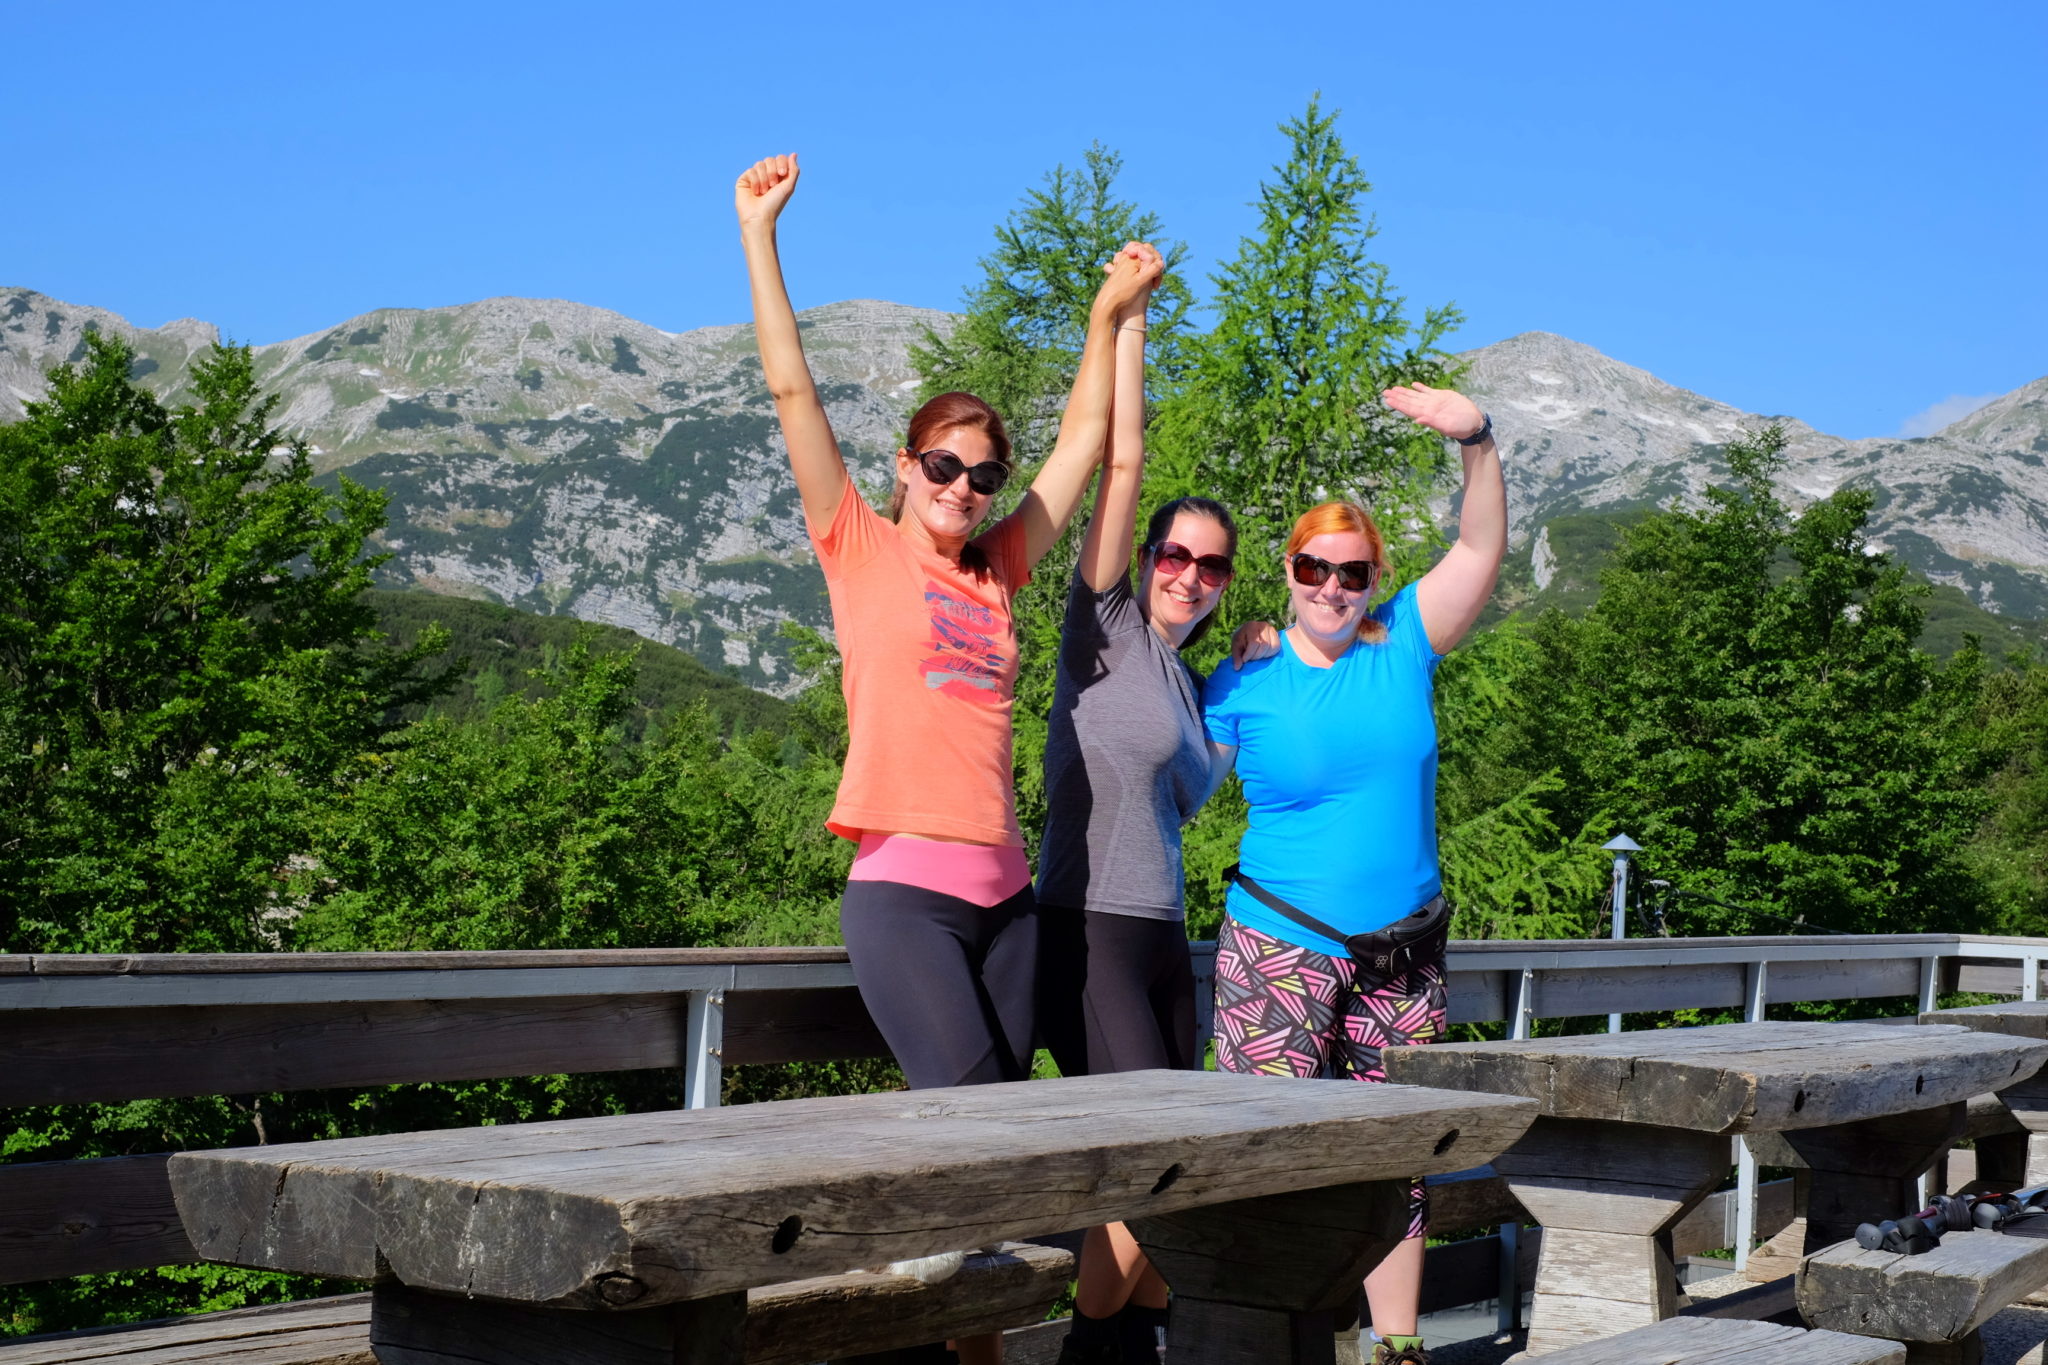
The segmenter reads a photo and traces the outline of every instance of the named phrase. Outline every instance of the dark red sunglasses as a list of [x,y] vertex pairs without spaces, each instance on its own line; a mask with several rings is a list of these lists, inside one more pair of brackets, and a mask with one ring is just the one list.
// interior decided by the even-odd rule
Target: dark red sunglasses
[[1197,567],[1198,577],[1203,584],[1210,587],[1220,587],[1228,584],[1234,574],[1234,562],[1225,555],[1210,554],[1197,556],[1188,548],[1172,541],[1159,541],[1148,547],[1159,570],[1171,575],[1181,574],[1191,562]]
[[999,491],[1010,475],[1010,468],[999,460],[987,460],[971,466],[967,465],[953,452],[942,450],[931,450],[916,453],[922,472],[930,482],[943,486],[952,484],[963,471],[967,474],[970,490],[986,497]]
[[1335,572],[1341,587],[1349,592],[1368,592],[1373,588],[1379,575],[1379,565],[1370,561],[1349,561],[1337,564],[1307,553],[1297,553],[1291,557],[1291,570],[1294,581],[1305,586],[1320,587]]

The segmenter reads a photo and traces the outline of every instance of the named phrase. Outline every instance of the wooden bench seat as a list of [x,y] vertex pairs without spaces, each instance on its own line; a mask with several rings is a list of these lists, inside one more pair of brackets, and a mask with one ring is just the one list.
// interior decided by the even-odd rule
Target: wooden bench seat
[[[749,1291],[745,1343],[746,1365],[796,1365],[852,1355],[869,1356],[940,1340],[1038,1323],[1064,1290],[1074,1271],[1071,1253],[1042,1245],[1009,1243],[994,1253],[971,1255],[957,1274],[933,1286],[899,1275],[856,1273],[803,1280]],[[133,1327],[40,1336],[0,1346],[0,1365],[368,1365],[376,1365],[370,1338],[371,1295],[359,1294],[185,1318]]]
[[1848,1241],[1808,1256],[1799,1273],[1796,1296],[1802,1318],[1813,1326],[1904,1342],[1911,1365],[1969,1365],[1982,1357],[1981,1327],[1996,1314],[2048,1281],[2048,1240],[1988,1231],[1947,1232],[1939,1246],[1918,1256],[1867,1251]]
[[1908,1358],[1899,1344],[1825,1330],[1814,1331],[1757,1321],[1682,1317],[1574,1346],[1559,1356],[1573,1365],[1902,1365]]

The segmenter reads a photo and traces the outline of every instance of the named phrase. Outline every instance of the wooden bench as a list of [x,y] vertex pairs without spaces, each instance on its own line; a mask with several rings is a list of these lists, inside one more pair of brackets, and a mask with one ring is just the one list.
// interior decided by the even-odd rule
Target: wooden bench
[[1756,1321],[1689,1317],[1681,1317],[1576,1346],[1567,1353],[1572,1365],[1903,1365],[1908,1356],[1898,1344],[1824,1330],[1814,1331]]
[[1801,1317],[1813,1326],[1905,1343],[1909,1365],[1972,1365],[1982,1357],[1981,1327],[1999,1312],[2048,1281],[2048,1240],[1988,1231],[1947,1232],[1939,1246],[1919,1255],[1865,1251],[1851,1240],[1809,1256],[1799,1271],[1796,1294]]
[[[1073,1258],[1069,1252],[1041,1245],[1012,1243],[969,1257],[959,1273],[932,1286],[900,1275],[857,1273],[824,1277],[753,1289],[747,1294],[744,1365],[797,1365],[851,1355],[870,1357],[955,1337],[995,1332],[1041,1322],[1072,1278]],[[226,1365],[376,1365],[371,1342],[372,1294],[358,1294],[86,1333],[66,1333],[0,1345],[0,1365],[191,1365],[198,1361]]]

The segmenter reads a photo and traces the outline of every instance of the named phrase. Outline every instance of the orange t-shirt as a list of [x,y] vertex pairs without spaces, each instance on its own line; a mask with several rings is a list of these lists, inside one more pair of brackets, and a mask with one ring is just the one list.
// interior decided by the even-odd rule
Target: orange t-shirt
[[939,836],[993,845],[1022,847],[1012,776],[1012,704],[1018,652],[1010,599],[1029,579],[1022,521],[1008,516],[974,540],[991,565],[981,577],[912,542],[849,487],[829,528],[808,527],[826,577],[841,660],[851,742],[828,829],[853,841],[869,830]]

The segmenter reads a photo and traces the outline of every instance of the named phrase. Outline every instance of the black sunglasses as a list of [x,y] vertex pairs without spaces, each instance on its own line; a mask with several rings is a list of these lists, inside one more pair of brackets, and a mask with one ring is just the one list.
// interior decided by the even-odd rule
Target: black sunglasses
[[963,471],[967,474],[970,490],[985,497],[1000,491],[1010,474],[1010,468],[999,460],[987,460],[971,466],[967,465],[953,452],[942,450],[931,450],[916,453],[922,472],[930,482],[943,486],[952,484]]
[[1234,563],[1229,557],[1216,554],[1196,555],[1189,549],[1173,541],[1159,541],[1148,547],[1153,556],[1156,567],[1170,575],[1180,575],[1191,562],[1197,567],[1198,577],[1205,586],[1214,587],[1226,586],[1234,575]]
[[1348,561],[1337,565],[1316,556],[1298,552],[1291,557],[1291,570],[1294,581],[1305,586],[1320,587],[1335,573],[1343,590],[1354,592],[1368,592],[1376,584],[1379,574],[1379,565],[1370,561]]

